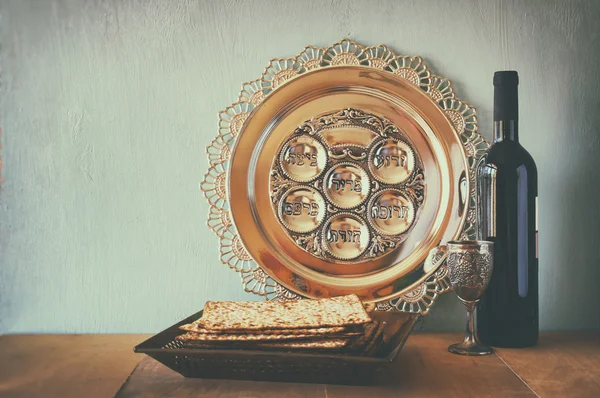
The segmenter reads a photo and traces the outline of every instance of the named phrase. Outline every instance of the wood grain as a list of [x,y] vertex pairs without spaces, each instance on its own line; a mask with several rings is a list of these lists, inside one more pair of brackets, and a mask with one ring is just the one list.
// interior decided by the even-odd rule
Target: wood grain
[[412,334],[398,358],[381,376],[375,386],[362,387],[331,385],[327,385],[327,398],[375,397],[379,398],[414,397],[490,397],[535,397],[534,393],[495,355],[480,357],[466,357],[452,354],[447,351],[448,344],[460,341],[462,335],[458,333],[432,334]]
[[28,398],[41,396],[46,397],[108,397],[114,395],[130,374],[141,357],[133,352],[133,346],[146,339],[148,335],[6,335],[0,337],[0,397]]
[[182,396],[228,398],[249,397],[283,398],[424,397],[600,397],[600,333],[558,333],[542,334],[539,346],[516,350],[498,349],[494,355],[483,357],[463,357],[447,353],[447,345],[462,338],[460,333],[441,334],[413,334],[397,360],[381,374],[373,387],[199,379],[187,379],[150,358],[132,352],[132,347],[148,337],[144,335],[18,335],[0,336],[0,397],[110,397],[116,393],[118,397],[177,397]]
[[148,357],[144,357],[140,362],[133,373],[116,396],[117,398],[144,397],[150,398],[157,397],[194,397],[227,398],[250,397],[273,398],[310,398],[325,397],[325,386],[317,384],[281,383],[231,380],[197,379],[186,378]]
[[524,349],[496,349],[497,355],[541,397],[579,397],[600,397],[600,333],[594,333],[547,333],[541,335],[539,344],[535,347]]

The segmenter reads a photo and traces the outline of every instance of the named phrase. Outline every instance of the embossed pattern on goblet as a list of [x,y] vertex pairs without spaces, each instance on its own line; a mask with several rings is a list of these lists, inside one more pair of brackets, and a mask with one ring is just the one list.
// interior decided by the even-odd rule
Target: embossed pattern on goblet
[[449,244],[450,252],[448,256],[447,262],[449,269],[450,281],[460,299],[464,301],[475,301],[480,298],[488,284],[491,277],[491,254],[486,246],[471,248],[465,248],[463,247],[456,249],[461,251],[453,251]]
[[478,342],[476,333],[474,329],[473,312],[477,302],[483,294],[491,277],[493,266],[493,243],[485,241],[459,241],[457,242],[448,242],[448,251],[447,264],[449,272],[450,282],[456,293],[467,309],[466,337],[464,341],[450,346],[449,351],[453,353],[464,355],[486,355],[493,352],[491,348]]

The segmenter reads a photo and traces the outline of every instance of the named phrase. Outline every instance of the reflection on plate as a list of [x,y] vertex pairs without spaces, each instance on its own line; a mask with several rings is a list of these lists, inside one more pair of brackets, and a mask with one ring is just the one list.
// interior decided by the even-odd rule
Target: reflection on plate
[[405,182],[412,174],[415,169],[415,154],[410,145],[405,142],[395,139],[384,138],[380,140],[372,147],[369,157],[369,167],[375,178],[382,183],[387,184],[399,184]]
[[402,190],[394,189],[386,189],[374,195],[369,204],[368,209],[368,218],[374,228],[382,234],[390,236],[397,236],[407,232],[414,222],[416,210],[413,203]]
[[280,152],[280,166],[283,173],[288,177],[294,181],[301,182],[308,182],[316,178],[322,173],[327,162],[327,154],[323,145],[318,141],[312,137],[304,135],[302,136],[292,137],[284,146]]
[[370,241],[369,230],[364,220],[356,215],[349,213],[342,213],[331,217],[324,227],[322,234],[323,242],[322,244],[325,250],[333,257],[342,260],[352,260],[364,253]]
[[325,202],[321,194],[311,187],[299,186],[287,191],[276,206],[279,208],[279,216],[282,223],[288,230],[299,233],[307,233],[312,231],[319,227],[325,216]]

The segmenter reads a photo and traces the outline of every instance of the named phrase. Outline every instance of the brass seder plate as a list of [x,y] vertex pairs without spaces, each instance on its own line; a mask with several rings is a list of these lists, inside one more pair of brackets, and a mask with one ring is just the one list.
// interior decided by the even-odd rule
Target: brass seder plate
[[258,106],[246,121],[231,156],[228,190],[232,216],[243,245],[266,272],[285,287],[299,294],[312,297],[323,297],[354,293],[368,301],[390,300],[416,282],[428,277],[433,270],[425,270],[423,264],[428,252],[442,241],[454,238],[460,233],[466,216],[465,197],[459,196],[460,186],[467,183],[468,166],[459,135],[440,109],[425,93],[398,77],[377,70],[354,66],[340,66],[321,69],[306,73],[282,85]]
[[272,60],[261,79],[244,84],[239,101],[220,113],[220,133],[208,148],[210,167],[201,186],[210,204],[208,225],[220,238],[221,261],[240,273],[245,290],[273,299],[296,299],[304,297],[325,297],[356,293],[363,301],[377,303],[378,310],[396,310],[426,314],[438,295],[449,290],[447,269],[436,262],[435,246],[453,239],[473,237],[475,224],[474,167],[477,159],[488,145],[477,131],[475,109],[456,97],[449,81],[431,74],[420,58],[396,55],[384,46],[365,47],[346,39],[325,49],[308,47],[295,58]]

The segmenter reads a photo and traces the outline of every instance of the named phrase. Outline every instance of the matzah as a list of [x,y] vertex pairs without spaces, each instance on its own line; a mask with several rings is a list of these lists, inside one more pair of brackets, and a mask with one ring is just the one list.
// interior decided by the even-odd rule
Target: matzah
[[310,349],[310,350],[317,349],[340,349],[347,346],[350,341],[347,339],[328,339],[326,340],[306,341],[290,342],[266,343],[256,344],[256,346],[262,348],[294,350],[299,349],[297,350]]
[[201,327],[211,331],[237,329],[253,330],[260,329],[286,329],[315,328],[354,325],[369,323],[371,319],[356,295],[313,300],[281,301],[253,302],[206,302],[203,315],[197,324]]
[[379,346],[380,344],[383,340],[383,334],[385,327],[385,322],[380,322],[377,328],[377,329],[373,335],[370,342],[368,343],[363,352],[363,355],[369,355],[373,353]]
[[355,334],[359,332],[350,327],[340,326],[336,327],[314,328],[284,329],[274,329],[252,330],[235,329],[214,331],[200,327],[196,322],[180,326],[179,329],[190,332],[194,332],[208,334],[239,334],[243,335],[252,334],[279,334],[318,335],[340,333],[348,333]]
[[379,321],[374,321],[365,325],[363,333],[352,340],[349,346],[349,350],[358,352],[362,352],[369,343],[374,335],[377,331],[379,327],[380,323]]
[[218,333],[220,334],[187,332],[187,333],[177,336],[176,339],[182,341],[215,342],[245,342],[268,341],[299,340],[333,338],[349,338],[349,337],[357,334],[357,332],[350,334],[344,334],[322,335],[323,336],[308,334],[230,334]]
[[260,342],[256,341],[246,342],[220,342],[222,341],[212,342],[188,340],[184,341],[184,348],[205,349],[221,349],[254,350],[263,350],[267,349],[274,350],[315,350],[319,349],[324,350],[340,350],[348,345],[350,339],[344,338],[335,338],[331,339],[309,340],[297,340],[281,342]]

